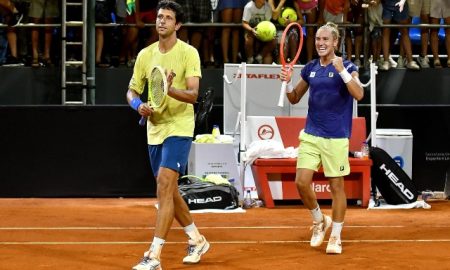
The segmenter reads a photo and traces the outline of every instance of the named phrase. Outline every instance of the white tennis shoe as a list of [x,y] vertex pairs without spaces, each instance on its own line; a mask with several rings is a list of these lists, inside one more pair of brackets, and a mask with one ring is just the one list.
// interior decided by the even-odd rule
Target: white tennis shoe
[[333,236],[329,238],[328,244],[326,249],[326,253],[329,254],[341,254],[342,252],[342,247],[341,240],[334,236]]
[[152,258],[147,255],[144,255],[144,256],[139,263],[132,268],[132,270],[162,270],[161,264],[159,260],[155,258]]
[[321,245],[324,239],[326,232],[330,227],[332,223],[332,218],[326,215],[323,215],[323,221],[318,223],[314,222],[313,221],[313,226],[310,228],[313,232],[310,242],[310,246],[315,247],[317,247]]
[[192,240],[188,240],[188,247],[187,252],[188,250],[188,254],[187,256],[183,258],[183,263],[186,264],[195,264],[199,262],[200,262],[201,256],[206,253],[209,249],[210,245],[203,235],[202,234],[200,241],[196,242]]

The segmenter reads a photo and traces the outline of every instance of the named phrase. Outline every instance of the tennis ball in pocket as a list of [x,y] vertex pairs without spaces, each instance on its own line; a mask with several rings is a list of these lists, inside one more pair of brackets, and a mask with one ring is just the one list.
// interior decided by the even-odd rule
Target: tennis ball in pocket
[[268,21],[261,21],[257,26],[256,28],[257,38],[262,41],[265,42],[273,40],[276,36],[276,32],[277,32],[275,25],[272,22]]
[[278,19],[279,24],[282,26],[286,26],[287,24],[287,20],[291,21],[289,22],[293,22],[297,21],[298,17],[296,12],[293,8],[287,7],[283,9],[279,18]]

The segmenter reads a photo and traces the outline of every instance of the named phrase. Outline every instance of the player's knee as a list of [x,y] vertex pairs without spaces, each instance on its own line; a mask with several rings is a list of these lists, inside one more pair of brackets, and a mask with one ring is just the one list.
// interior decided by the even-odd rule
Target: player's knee
[[295,183],[297,187],[298,190],[302,191],[306,190],[310,188],[310,181],[309,181],[306,179],[298,177],[298,178],[295,179]]

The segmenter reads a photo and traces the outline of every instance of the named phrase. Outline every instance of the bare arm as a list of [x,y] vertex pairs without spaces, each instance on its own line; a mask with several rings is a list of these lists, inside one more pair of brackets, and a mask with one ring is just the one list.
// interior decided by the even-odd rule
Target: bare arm
[[186,85],[187,89],[177,89],[171,86],[171,80],[169,83],[169,88],[168,95],[180,101],[188,103],[193,104],[197,101],[198,96],[199,84],[199,77],[190,77],[186,79]]
[[272,10],[272,19],[277,20],[279,17],[282,9],[285,3],[285,0],[281,0],[275,8],[274,1],[275,0],[269,0],[268,2]]
[[353,96],[356,100],[360,101],[363,97],[364,96],[364,92],[361,84],[359,80],[359,76],[358,72],[354,71],[350,74],[348,72],[343,65],[343,62],[341,57],[335,57],[332,61],[332,63],[336,70],[339,73],[346,84],[348,90],[351,96]]
[[362,100],[362,99],[364,96],[364,91],[362,87],[361,83],[359,79],[359,75],[358,72],[355,71],[351,73],[352,77],[352,80],[346,84],[348,90],[351,95],[352,96],[358,101]]
[[[144,102],[138,106],[137,111],[141,116],[149,117],[153,112],[153,109],[145,102]],[[132,89],[128,89],[126,96],[128,104],[132,107],[133,107],[132,104],[133,99],[140,99],[140,95],[135,91]]]
[[251,27],[249,23],[250,22],[244,21],[242,21],[242,25],[244,29],[250,32],[254,32],[254,28]]
[[293,90],[291,93],[287,93],[287,97],[290,103],[293,104],[297,104],[302,98],[306,92],[308,90],[309,86],[301,77],[300,79],[293,89]]

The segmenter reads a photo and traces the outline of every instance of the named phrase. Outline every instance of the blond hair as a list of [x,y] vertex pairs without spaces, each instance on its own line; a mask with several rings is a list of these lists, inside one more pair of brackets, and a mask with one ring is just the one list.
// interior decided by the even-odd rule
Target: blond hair
[[327,23],[319,28],[319,30],[324,29],[326,29],[330,31],[331,32],[334,39],[337,40],[341,37],[340,36],[337,24],[336,24],[332,22],[327,22]]

